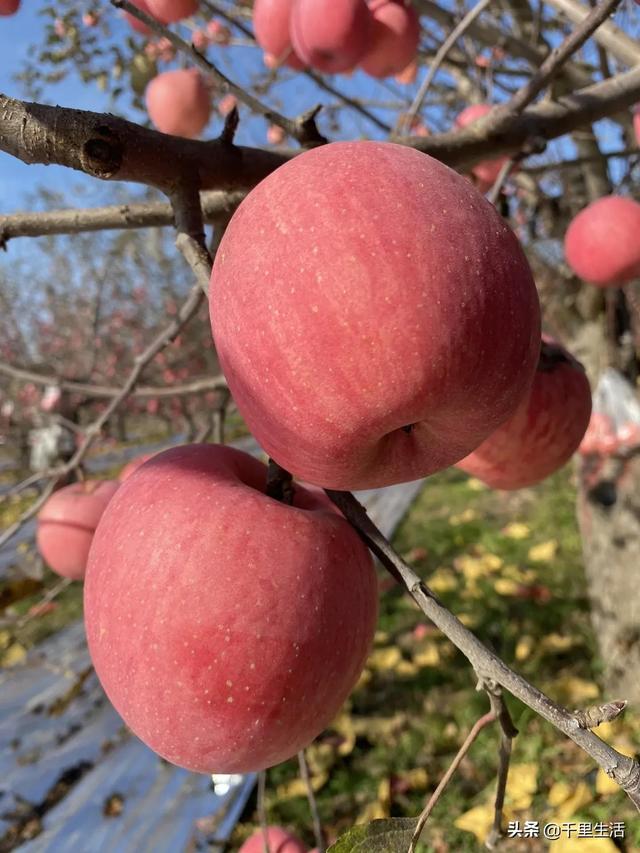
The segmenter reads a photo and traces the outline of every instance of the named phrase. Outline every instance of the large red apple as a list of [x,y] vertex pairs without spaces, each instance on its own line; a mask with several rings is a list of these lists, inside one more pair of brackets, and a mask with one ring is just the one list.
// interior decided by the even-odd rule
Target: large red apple
[[136,735],[167,760],[195,771],[231,773],[259,770],[287,759],[309,744],[333,719],[360,675],[373,637],[377,614],[376,582],[370,555],[354,531],[327,499],[297,486],[293,508],[266,496],[266,466],[236,449],[213,445],[185,445],[158,454],[123,483],[101,521],[92,545],[85,587],[85,618],[89,647],[96,670],[110,700]]
[[605,286],[618,286],[640,276],[640,204],[630,198],[612,195],[596,200],[583,209],[571,222],[565,236],[564,246],[566,262],[578,276],[594,284]]
[[268,56],[273,58],[276,65],[283,60],[287,66],[297,69],[303,68],[304,64],[293,51],[289,31],[289,23],[294,0],[255,0],[253,8],[253,26],[256,40]]
[[290,34],[293,47],[298,57],[305,63],[326,73],[336,73],[353,69],[362,58],[369,45],[372,26],[372,17],[365,0],[333,0],[329,3],[324,0],[295,0],[290,19]]
[[540,361],[530,393],[522,401],[515,414],[503,424],[475,451],[459,463],[458,467],[494,488],[501,489],[518,489],[539,482],[564,465],[578,448],[589,423],[591,412],[591,395],[589,383],[582,366],[559,344],[546,339],[542,344]]
[[[269,853],[306,853],[307,849],[306,845],[297,837],[278,826],[272,826],[267,828],[267,835],[269,848]],[[241,847],[238,853],[264,853],[265,848],[264,843],[264,833],[262,829],[259,829],[247,839]]]
[[151,15],[166,23],[173,23],[193,15],[198,11],[198,4],[197,0],[146,0]]
[[211,320],[217,351],[236,403],[255,438],[272,457],[303,480],[331,489],[361,489],[417,479],[458,462],[512,414],[532,381],[539,354],[540,335],[538,298],[528,265],[516,237],[495,210],[466,179],[434,159],[403,145],[362,141],[329,144],[304,153],[273,172],[248,195],[232,218],[217,255],[211,281]]
[[378,78],[382,78],[402,73],[415,58],[418,48],[420,29],[419,17],[413,7],[397,0],[372,0],[369,5],[373,20],[371,44],[359,65],[369,75]]
[[9,16],[14,14],[18,11],[20,4],[20,0],[0,0],[0,16]]
[[[503,156],[498,158],[481,162],[472,167],[472,172],[477,181],[478,189],[482,192],[487,192],[493,185],[498,177],[503,166],[508,158]],[[457,117],[455,123],[457,127],[463,128],[473,123],[491,112],[492,106],[488,104],[472,104],[461,112]]]
[[146,91],[146,102],[149,115],[156,128],[165,133],[187,137],[198,137],[208,123],[211,110],[211,101],[205,82],[200,72],[195,69],[177,69],[161,73],[151,80]]
[[119,487],[119,482],[107,480],[105,481],[89,481],[71,484],[53,493],[38,514],[36,540],[38,549],[42,557],[52,570],[64,577],[79,580],[84,577],[89,552],[95,529],[107,505]]

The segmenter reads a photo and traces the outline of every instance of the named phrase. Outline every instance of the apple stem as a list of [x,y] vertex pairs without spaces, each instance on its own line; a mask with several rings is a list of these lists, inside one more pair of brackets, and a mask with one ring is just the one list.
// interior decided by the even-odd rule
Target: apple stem
[[292,505],[295,492],[292,476],[289,472],[284,469],[276,462],[270,458],[268,464],[266,490],[267,496],[288,505]]

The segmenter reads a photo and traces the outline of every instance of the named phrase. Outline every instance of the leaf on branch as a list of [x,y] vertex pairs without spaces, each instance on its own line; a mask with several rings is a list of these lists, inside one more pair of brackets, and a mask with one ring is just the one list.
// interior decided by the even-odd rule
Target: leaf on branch
[[415,818],[395,818],[384,820],[376,820],[368,824],[354,827],[341,836],[329,849],[327,853],[406,853],[414,832],[417,821]]

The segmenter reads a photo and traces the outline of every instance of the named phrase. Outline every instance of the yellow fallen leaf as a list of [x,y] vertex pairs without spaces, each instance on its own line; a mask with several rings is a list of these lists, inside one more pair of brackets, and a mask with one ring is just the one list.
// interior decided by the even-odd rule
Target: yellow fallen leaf
[[4,650],[10,646],[12,639],[12,635],[10,631],[6,630],[0,630],[0,650]]
[[531,654],[536,645],[536,643],[533,637],[529,635],[523,635],[517,642],[515,650],[515,656],[517,661],[525,661]]
[[486,485],[476,478],[469,478],[467,482],[467,487],[473,491],[480,491],[487,490],[488,487]]
[[568,800],[571,795],[573,788],[566,782],[561,781],[553,784],[549,790],[547,797],[549,806],[554,808]]
[[532,569],[524,569],[514,564],[508,564],[501,569],[501,576],[510,578],[521,583],[529,583],[537,579],[538,573]]
[[435,593],[440,594],[454,590],[459,586],[455,576],[451,570],[446,568],[438,568],[428,579],[428,585]]
[[372,678],[372,672],[366,667],[361,673],[357,682],[355,686],[354,691],[362,688],[369,684]]
[[376,645],[386,645],[389,641],[389,633],[381,630],[376,630],[374,637],[374,641]]
[[398,712],[390,717],[363,717],[359,716],[352,718],[352,722],[353,730],[357,736],[363,736],[372,742],[378,741],[384,743],[392,742],[396,744],[399,733],[407,726],[407,715],[403,712]]
[[510,596],[514,595],[520,590],[520,584],[513,580],[508,578],[498,578],[494,584],[494,588],[497,593],[501,595]]
[[307,761],[310,771],[314,775],[319,775],[323,772],[329,770],[335,762],[336,758],[336,753],[333,745],[326,743],[321,743],[313,742],[305,751]]
[[[593,794],[589,787],[583,782],[579,782],[572,790],[567,784],[567,796],[562,799],[554,810],[550,818],[552,822],[562,823],[574,818],[580,809],[593,801]],[[565,783],[556,783],[557,786],[563,786]]]
[[602,768],[599,768],[596,777],[595,788],[598,795],[605,797],[614,794],[616,794],[622,790],[618,784],[613,779],[608,776]]
[[416,664],[412,662],[407,660],[401,659],[395,669],[395,671],[398,675],[403,676],[411,677],[417,674],[419,668]]
[[514,764],[510,769],[507,781],[506,798],[513,810],[520,810],[528,808],[531,804],[534,795],[537,789],[537,777],[539,766],[533,763]]
[[557,554],[558,546],[557,540],[553,539],[531,547],[528,552],[528,558],[535,562],[549,562],[553,560]]
[[563,834],[558,839],[553,841],[549,848],[555,853],[619,853],[618,849],[614,843],[610,838],[591,838],[569,837]]
[[[278,802],[280,801],[307,796],[307,786],[301,778],[295,778],[289,782],[279,785],[276,789]],[[326,783],[330,775],[326,771],[312,776],[310,780],[312,789],[315,792],[319,791]]]
[[7,667],[12,667],[24,661],[27,653],[25,648],[19,642],[14,642],[5,651],[0,659],[0,666]]
[[466,627],[471,629],[477,627],[478,623],[478,617],[469,613],[459,613],[458,616],[459,621]]
[[390,813],[390,780],[387,778],[381,781],[378,787],[377,800],[371,803],[367,804],[357,817],[355,823],[360,824],[367,823],[375,820],[388,818]]
[[520,540],[527,538],[531,534],[530,528],[526,524],[518,522],[512,522],[505,527],[502,531],[503,535],[511,539]]
[[601,694],[597,685],[584,679],[574,676],[564,676],[554,681],[555,689],[560,691],[564,695],[568,701],[578,704],[597,698]]
[[429,781],[427,771],[423,768],[418,767],[400,774],[399,777],[403,782],[407,784],[410,790],[425,790]]
[[367,662],[368,667],[374,670],[383,671],[395,670],[402,659],[402,654],[399,648],[392,646],[379,649],[374,649],[371,653]]
[[481,557],[482,563],[486,566],[488,570],[494,571],[499,569],[503,566],[504,562],[498,555],[490,553],[486,553]]
[[462,513],[454,515],[449,518],[449,525],[455,526],[475,520],[479,517],[477,511],[471,508],[466,508]]
[[553,632],[541,638],[540,645],[541,651],[557,653],[566,651],[576,644],[576,638],[563,635]]
[[459,829],[472,833],[477,839],[479,843],[483,844],[492,828],[494,817],[494,807],[490,802],[473,808],[461,815],[454,821],[454,825]]
[[342,736],[343,740],[337,748],[337,753],[342,756],[348,755],[354,750],[356,739],[356,734],[352,716],[348,713],[342,712],[331,725],[331,728],[338,732]]
[[493,569],[491,561],[486,561],[486,556],[478,557],[466,554],[457,558],[454,563],[456,569],[462,573],[467,581],[475,581],[489,575]]
[[413,661],[417,667],[439,666],[441,660],[439,650],[435,642],[429,642],[413,653]]

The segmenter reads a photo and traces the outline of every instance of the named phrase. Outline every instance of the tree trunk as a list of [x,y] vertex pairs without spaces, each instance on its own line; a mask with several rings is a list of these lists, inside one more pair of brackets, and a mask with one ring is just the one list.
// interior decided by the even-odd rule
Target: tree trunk
[[625,462],[609,459],[595,463],[585,459],[580,462],[580,486],[578,502],[578,518],[582,538],[585,568],[592,609],[592,620],[604,666],[604,680],[608,698],[626,699],[634,704],[640,702],[640,579],[638,573],[640,566],[640,454]]

